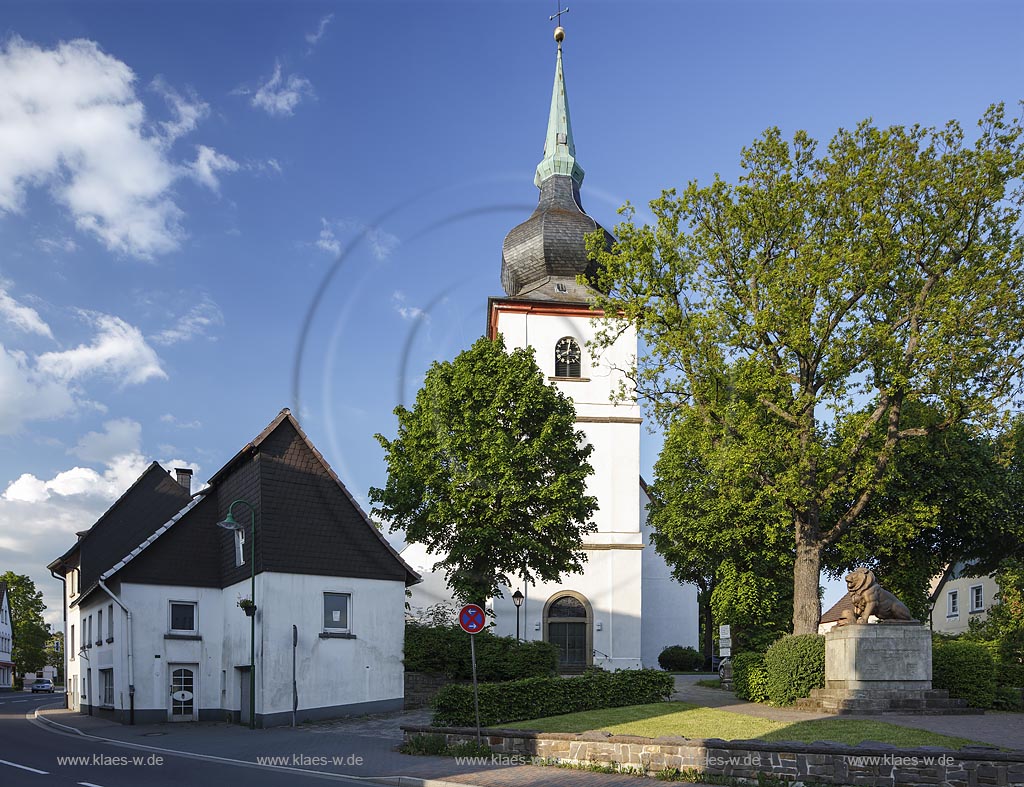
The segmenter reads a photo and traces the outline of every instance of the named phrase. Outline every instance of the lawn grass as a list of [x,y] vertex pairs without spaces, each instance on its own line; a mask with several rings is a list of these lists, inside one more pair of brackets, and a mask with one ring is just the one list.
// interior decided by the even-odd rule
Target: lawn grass
[[867,740],[891,744],[899,747],[940,746],[956,749],[978,743],[968,739],[949,736],[872,720],[832,719],[785,722],[756,717],[680,702],[666,702],[575,713],[500,725],[505,728],[550,732],[582,732],[592,730],[602,730],[617,734],[649,737],[680,736],[691,738],[718,738],[727,740],[798,741],[808,742],[827,741],[855,745]]

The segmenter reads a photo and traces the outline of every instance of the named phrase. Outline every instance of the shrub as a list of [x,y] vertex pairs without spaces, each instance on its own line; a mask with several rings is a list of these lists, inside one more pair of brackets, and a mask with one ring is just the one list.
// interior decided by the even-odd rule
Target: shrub
[[[667,699],[675,687],[672,675],[657,670],[624,670],[616,672],[591,671],[575,678],[531,678],[503,683],[480,684],[479,689],[480,720],[483,726],[492,726],[506,722],[538,718],[574,712],[657,702]],[[434,713],[433,724],[441,726],[470,726],[475,725],[473,691],[472,686],[454,684],[444,687],[433,700]]]
[[703,667],[705,659],[694,647],[684,647],[677,645],[667,646],[659,655],[658,662],[663,670],[675,672],[696,671]]
[[986,647],[978,643],[962,641],[944,641],[936,643],[933,647],[933,669],[932,682],[934,688],[948,690],[951,697],[966,699],[970,707],[985,708],[991,707],[995,697],[995,672],[992,656]]
[[799,698],[809,696],[811,689],[824,687],[825,649],[825,637],[815,634],[788,635],[773,643],[765,653],[764,662],[766,672],[768,698],[774,705],[789,705]]
[[995,688],[994,695],[994,699],[991,707],[996,710],[1020,712],[1019,711],[1024,710],[1024,696],[1021,689],[1000,685]]
[[[557,673],[557,648],[553,644],[539,641],[520,642],[513,637],[499,637],[485,631],[475,635],[478,680],[489,681],[515,680],[530,677],[547,677]],[[408,621],[405,631],[405,670],[413,672],[441,672],[454,679],[468,679],[472,677],[469,636],[457,626],[434,626]]]
[[755,702],[768,702],[767,679],[767,674],[764,664],[763,654],[746,652],[738,654],[731,659],[733,668],[733,685],[736,696],[740,698]]

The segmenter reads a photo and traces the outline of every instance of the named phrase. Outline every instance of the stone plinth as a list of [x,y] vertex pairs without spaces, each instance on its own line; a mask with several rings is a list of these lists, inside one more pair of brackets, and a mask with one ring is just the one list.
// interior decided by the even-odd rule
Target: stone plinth
[[912,690],[926,691],[932,688],[932,646],[930,631],[917,623],[871,623],[838,626],[827,632],[825,650],[825,687],[831,689],[876,689],[901,691]]
[[983,711],[967,708],[965,700],[949,698],[947,691],[932,689],[932,649],[930,632],[918,623],[884,622],[838,626],[825,633],[825,688],[811,691],[811,696],[797,701],[797,708],[837,714],[905,713],[939,714],[975,714]]

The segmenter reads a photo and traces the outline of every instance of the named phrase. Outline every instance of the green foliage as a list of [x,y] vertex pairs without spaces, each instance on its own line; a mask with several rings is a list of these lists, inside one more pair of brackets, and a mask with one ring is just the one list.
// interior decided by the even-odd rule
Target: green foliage
[[[485,631],[475,635],[478,681],[505,681],[533,677],[546,677],[557,673],[557,647],[551,643],[539,641],[518,641],[513,637],[499,637]],[[454,679],[468,679],[472,677],[469,636],[459,626],[430,626],[407,621],[405,632],[405,670],[415,672],[441,672]]]
[[[960,125],[879,128],[866,121],[837,133],[824,151],[803,131],[789,143],[773,128],[742,152],[738,182],[691,183],[680,193],[667,191],[651,203],[655,226],[637,226],[630,206],[610,251],[595,234],[587,244],[600,263],[597,306],[608,317],[597,348],[610,345],[625,320],[636,325],[644,352],[633,375],[638,396],[666,426],[679,417],[691,417],[709,447],[711,484],[718,499],[738,508],[750,498],[751,486],[788,514],[793,546],[793,633],[815,633],[819,617],[818,582],[823,552],[867,521],[860,518],[874,495],[884,489],[900,445],[963,423],[980,430],[1001,424],[1024,379],[1024,238],[1021,221],[1024,126],[997,104],[984,113],[974,144],[966,143]],[[926,405],[936,420],[921,425],[913,406]]]
[[709,604],[713,619],[732,624],[735,635],[734,647],[753,650],[755,642],[772,641],[787,630],[792,616],[792,588],[793,554],[790,516],[752,483],[735,478],[732,482],[745,484],[742,492],[726,496],[719,493],[720,476],[716,472],[716,449],[692,411],[678,415],[670,424],[655,470],[648,521],[653,529],[652,542],[671,567],[676,580],[698,584],[700,604]]
[[796,699],[809,696],[812,689],[824,687],[825,637],[818,635],[790,635],[780,639],[770,646],[764,655],[764,663],[767,674],[767,690],[769,699],[773,705],[791,705]]
[[1014,712],[1019,712],[1024,711],[1024,696],[1021,688],[1004,685],[997,685],[995,689],[993,701],[991,707],[995,710]]
[[44,622],[43,615],[45,608],[42,593],[36,590],[34,583],[27,575],[19,575],[10,570],[0,576],[0,582],[7,583],[12,629],[12,661],[16,664],[15,673],[36,672],[46,665],[46,653],[50,638],[49,626]]
[[[657,670],[624,670],[616,672],[592,671],[575,678],[534,678],[498,684],[489,683],[479,685],[480,720],[482,726],[493,726],[506,722],[538,718],[580,711],[656,702],[667,698],[675,688],[672,675]],[[475,724],[473,686],[451,685],[442,689],[433,701],[434,715],[433,724],[440,726],[471,726]]]
[[666,647],[659,655],[658,660],[659,666],[665,670],[674,672],[695,671],[700,670],[704,664],[704,657],[694,647],[674,645]]
[[449,749],[444,735],[436,734],[417,734],[410,737],[399,746],[397,750],[404,754],[420,756],[447,756]]
[[994,702],[996,685],[993,660],[987,648],[979,643],[953,640],[955,641],[936,641],[933,646],[933,669],[932,678],[933,688],[948,690],[951,697],[966,699],[969,706],[979,708],[991,708]]
[[738,698],[754,702],[768,702],[768,674],[765,666],[763,654],[748,652],[738,654],[731,659],[733,668],[733,686],[734,692]]
[[439,563],[456,598],[470,603],[501,594],[500,587],[509,585],[513,576],[524,582],[559,582],[563,574],[581,572],[585,558],[581,537],[595,528],[590,519],[597,506],[596,498],[586,494],[586,478],[593,472],[588,460],[593,448],[575,428],[575,411],[571,400],[545,381],[529,348],[506,353],[502,339],[483,338],[450,362],[432,364],[411,411],[398,406],[398,436],[392,441],[376,435],[386,453],[389,475],[385,488],[369,490],[375,514],[390,522],[392,530],[404,530],[408,541],[424,544],[434,554],[446,556]]

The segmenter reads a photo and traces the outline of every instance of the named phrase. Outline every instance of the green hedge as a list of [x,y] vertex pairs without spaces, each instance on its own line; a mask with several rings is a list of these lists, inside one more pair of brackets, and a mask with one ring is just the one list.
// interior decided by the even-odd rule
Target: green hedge
[[[478,679],[482,681],[504,681],[556,675],[557,670],[557,648],[554,644],[538,641],[521,642],[512,637],[499,637],[485,631],[475,635]],[[457,626],[431,626],[418,623],[406,623],[404,669],[413,672],[441,672],[454,679],[470,679],[472,675],[469,636]]]
[[933,688],[948,690],[951,697],[966,699],[969,706],[979,708],[991,708],[994,701],[996,684],[994,663],[988,648],[979,643],[963,641],[945,641],[935,643],[933,647],[933,671],[932,678]]
[[767,685],[768,681],[763,654],[746,652],[738,654],[731,659],[733,670],[733,685],[735,694],[739,698],[755,702],[767,702],[769,698]]
[[812,689],[824,687],[825,653],[825,637],[814,634],[784,636],[769,647],[764,656],[764,666],[766,670],[768,700],[775,705],[791,705],[796,699],[809,696]]
[[[493,726],[508,722],[526,720],[582,711],[658,702],[667,699],[674,689],[674,678],[669,674],[656,670],[623,670],[615,672],[593,671],[571,678],[535,678],[496,684],[480,684],[479,689],[480,718],[482,726]],[[472,686],[457,684],[444,687],[433,700],[434,715],[433,724],[437,726],[471,726],[475,725],[473,691]]]
[[659,654],[658,662],[662,669],[675,672],[696,671],[703,667],[705,660],[702,654],[692,647],[686,646],[673,645],[667,647]]

